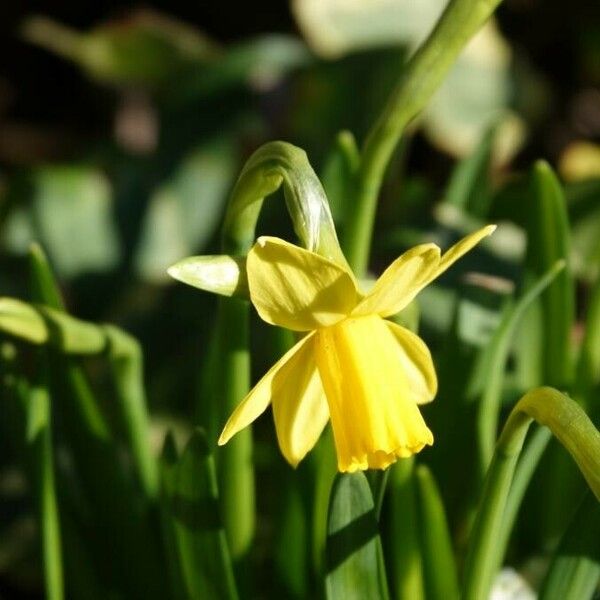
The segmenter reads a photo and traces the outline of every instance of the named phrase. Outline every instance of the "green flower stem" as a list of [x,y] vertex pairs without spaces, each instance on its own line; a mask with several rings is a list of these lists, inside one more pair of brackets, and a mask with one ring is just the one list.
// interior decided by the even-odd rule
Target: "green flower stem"
[[[218,464],[218,484],[224,524],[231,555],[234,561],[241,559],[250,548],[254,533],[255,521],[255,493],[252,450],[252,436],[250,427],[240,432],[221,449]],[[219,404],[218,422],[222,424],[250,389],[250,360],[248,322],[249,318],[248,302],[235,298],[220,298],[216,328],[217,344],[217,357],[212,401]]]
[[[27,422],[27,438],[31,451],[32,466],[37,499],[44,572],[46,599],[51,600],[62,600],[64,596],[61,532],[54,473],[50,403],[47,380],[29,387],[26,400]],[[40,352],[39,356],[43,373],[47,371],[47,357]]]
[[451,0],[430,35],[412,57],[403,72],[402,77],[379,118],[369,133],[362,150],[361,162],[358,173],[355,205],[350,215],[344,241],[344,249],[349,262],[358,277],[363,276],[366,271],[376,208],[377,199],[389,160],[407,125],[421,111],[440,84],[465,45],[487,20],[501,0]]
[[[282,187],[296,234],[307,249],[321,254],[334,261],[345,264],[345,259],[340,249],[325,193],[304,152],[288,143],[274,142],[260,147],[246,163],[233,191],[225,217],[222,241],[222,252],[236,256],[245,256],[254,243],[256,224],[264,198]],[[252,444],[251,431],[247,428],[235,436],[221,451],[218,464],[219,486],[223,510],[223,518],[232,557],[237,560],[244,556],[250,547],[254,531],[254,480],[252,462]],[[250,368],[248,318],[249,302],[236,298],[221,298],[219,304],[216,336],[217,350],[216,369],[212,393],[220,408],[219,420],[222,424],[250,389]]]
[[600,434],[583,410],[575,401],[553,389],[545,387],[536,389],[523,396],[511,413],[500,436],[487,476],[478,512],[470,540],[466,562],[463,595],[464,600],[477,600],[488,597],[497,566],[497,559],[494,549],[500,536],[507,502],[516,466],[529,425],[534,420],[550,429],[574,459],[595,496],[600,500]]

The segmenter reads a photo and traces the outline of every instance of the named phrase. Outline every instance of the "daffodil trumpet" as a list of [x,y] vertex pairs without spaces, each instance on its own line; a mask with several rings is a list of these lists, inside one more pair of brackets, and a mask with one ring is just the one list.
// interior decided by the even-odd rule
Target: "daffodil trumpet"
[[362,294],[352,272],[344,265],[275,237],[260,237],[248,254],[246,266],[250,299],[263,321],[305,334],[266,374],[234,410],[219,437],[219,446],[227,443],[235,434],[249,425],[272,404],[279,449],[290,464],[297,465],[314,446],[327,423],[331,420],[340,471],[349,472],[371,468],[384,469],[399,458],[411,456],[433,442],[433,437],[418,407],[433,400],[437,391],[437,378],[429,350],[416,334],[386,319],[404,309],[421,290],[496,228],[489,225],[465,237],[442,255],[439,247],[431,243],[419,245],[405,252],[388,267],[367,294]]

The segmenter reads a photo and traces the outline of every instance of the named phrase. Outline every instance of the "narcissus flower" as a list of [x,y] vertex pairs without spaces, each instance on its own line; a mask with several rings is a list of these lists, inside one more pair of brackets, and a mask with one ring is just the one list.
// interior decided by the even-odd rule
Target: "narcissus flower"
[[272,404],[277,435],[282,454],[295,466],[315,444],[327,423],[331,419],[340,472],[386,467],[401,457],[407,457],[433,443],[433,436],[422,417],[418,405],[432,401],[437,391],[437,380],[429,349],[416,334],[386,319],[404,309],[421,290],[485,237],[494,231],[495,226],[488,226],[460,240],[443,255],[435,244],[423,244],[410,249],[388,267],[368,294],[362,294],[351,271],[319,255],[274,237],[260,237],[247,256],[247,273],[250,298],[262,319],[269,323],[300,332],[309,332],[271,368],[233,412],[219,439],[220,446],[252,422]]

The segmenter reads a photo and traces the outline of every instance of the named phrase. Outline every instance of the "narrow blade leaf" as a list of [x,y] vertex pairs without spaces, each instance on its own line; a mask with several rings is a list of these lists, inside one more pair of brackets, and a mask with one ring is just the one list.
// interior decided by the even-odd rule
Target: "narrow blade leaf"
[[375,506],[369,484],[364,474],[359,472],[352,474],[338,474],[332,488],[330,501],[326,551],[327,556],[326,595],[329,600],[336,600],[340,598],[347,600],[357,600],[367,598],[374,600],[387,600],[388,594],[387,585],[382,565],[382,551],[375,511]]

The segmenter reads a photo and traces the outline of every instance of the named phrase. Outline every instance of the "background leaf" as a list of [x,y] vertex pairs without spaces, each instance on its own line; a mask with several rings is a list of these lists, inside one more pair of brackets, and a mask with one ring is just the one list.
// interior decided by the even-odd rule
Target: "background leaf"
[[235,600],[237,596],[224,530],[220,518],[214,465],[205,436],[200,430],[196,430],[192,436],[180,459],[170,499],[170,513],[175,523],[175,529],[183,576],[187,592],[190,598],[203,599],[209,597]]

